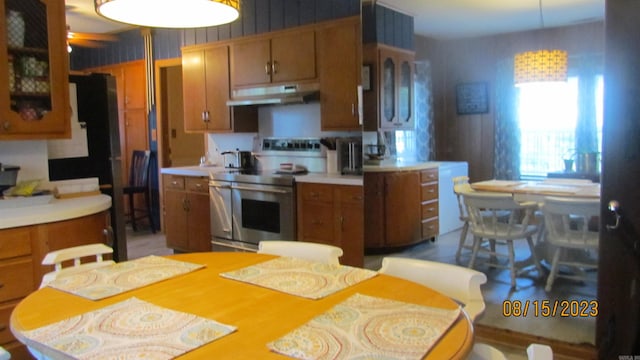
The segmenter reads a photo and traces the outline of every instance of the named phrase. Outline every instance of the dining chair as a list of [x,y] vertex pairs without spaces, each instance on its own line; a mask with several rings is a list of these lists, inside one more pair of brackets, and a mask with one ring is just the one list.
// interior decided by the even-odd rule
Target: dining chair
[[0,347],[0,360],[8,360],[11,358],[11,354],[5,349],[1,346]]
[[[557,277],[567,278],[577,280],[589,280],[583,269],[597,269],[597,261],[588,262],[576,256],[568,256],[567,250],[572,249],[587,251],[597,251],[599,243],[599,231],[596,220],[599,216],[600,206],[600,199],[584,199],[553,197],[546,197],[542,206],[547,236],[546,238],[550,245],[555,246],[550,270],[545,287],[545,291],[551,291],[554,282]],[[560,272],[560,266],[566,266],[572,268],[574,272]]]
[[456,261],[459,262],[462,250],[466,249],[472,252],[473,244],[466,244],[469,226],[469,220],[465,205],[464,204],[462,194],[475,191],[471,187],[468,176],[459,176],[452,179],[454,185],[453,189],[458,202],[459,214],[459,219],[463,222],[458,247],[455,256]]
[[[469,213],[470,229],[474,237],[473,249],[468,268],[474,268],[479,252],[485,252],[490,255],[487,264],[496,268],[505,268],[510,270],[511,284],[512,288],[516,286],[516,276],[528,270],[528,266],[516,267],[514,241],[526,240],[529,247],[531,259],[539,275],[544,274],[536,255],[532,238],[539,230],[534,220],[534,213],[538,206],[536,202],[516,202],[510,194],[470,192],[463,195],[465,204]],[[493,240],[489,249],[479,246],[483,239]],[[507,252],[497,252],[496,244],[507,245]],[[505,266],[497,261],[497,257],[506,257],[509,265]],[[509,215],[506,221],[499,219],[507,214]]]
[[270,240],[264,240],[259,242],[259,246],[258,253],[292,257],[325,263],[332,265],[340,265],[339,259],[343,254],[343,250],[338,247],[330,245],[317,243],[298,241]]
[[419,259],[396,257],[384,257],[379,272],[383,274],[399,277],[408,280],[421,284],[446,295],[452,298],[462,305],[464,310],[468,315],[473,322],[484,312],[485,304],[481,289],[481,285],[487,282],[487,276],[481,272],[463,267],[450,264]]
[[[113,254],[113,249],[106,245],[100,243],[92,244],[78,246],[57,250],[47,253],[42,262],[42,265],[54,265],[54,271],[48,273],[43,276],[40,287],[42,288],[55,279],[59,277],[71,275],[78,272],[106,266],[116,263],[112,260],[105,260],[103,255],[109,254]],[[92,262],[82,262],[82,258],[90,258],[92,257],[96,260]],[[63,266],[71,261],[73,259],[73,266]]]
[[526,350],[527,354],[527,360],[553,360],[553,352],[551,347],[547,345],[533,343],[528,346]]
[[[149,150],[134,150],[132,154],[129,176],[129,181],[128,185],[123,187],[123,194],[128,196],[128,201],[129,207],[128,211],[129,221],[131,223],[133,231],[137,231],[137,226],[136,221],[145,217],[148,219],[151,232],[155,233],[155,226],[152,214],[149,191],[149,170],[151,154]],[[135,208],[135,194],[142,194],[144,198],[144,208]],[[143,213],[137,216],[136,213]]]

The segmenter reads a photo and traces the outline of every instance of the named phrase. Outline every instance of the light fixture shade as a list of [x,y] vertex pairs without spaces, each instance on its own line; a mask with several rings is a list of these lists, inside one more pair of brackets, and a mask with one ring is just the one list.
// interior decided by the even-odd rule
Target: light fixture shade
[[516,85],[529,82],[536,82],[567,81],[568,55],[566,51],[560,50],[540,50],[536,51],[530,51],[516,54],[514,60],[514,81]]
[[112,20],[129,24],[149,27],[172,28],[192,28],[214,26],[229,23],[237,19],[239,15],[240,5],[240,0],[94,0],[95,9],[98,14]]

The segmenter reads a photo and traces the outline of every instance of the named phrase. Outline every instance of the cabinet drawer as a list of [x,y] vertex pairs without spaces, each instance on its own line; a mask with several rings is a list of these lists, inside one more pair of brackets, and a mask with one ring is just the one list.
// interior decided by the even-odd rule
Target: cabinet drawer
[[363,188],[359,186],[339,186],[340,200],[341,203],[358,204],[363,204]]
[[192,177],[187,177],[185,182],[186,184],[186,189],[189,191],[197,192],[202,193],[208,193],[208,179],[206,178]]
[[421,199],[422,201],[426,201],[436,199],[438,198],[438,184],[436,183],[434,184],[423,184],[421,187]]
[[0,307],[0,345],[13,341],[15,339],[10,330],[10,317],[11,313],[16,305],[15,302],[11,304],[5,304]]
[[439,228],[438,227],[438,218],[428,220],[422,222],[422,238],[424,239],[434,237],[438,235]]
[[333,185],[321,184],[306,183],[301,185],[302,199],[308,201],[312,201],[333,202]]
[[31,239],[33,232],[33,227],[20,227],[4,230],[0,230],[0,259],[4,259],[22,256],[30,255],[32,251],[31,246]]
[[433,182],[438,180],[438,169],[436,168],[432,168],[434,169],[429,169],[423,170],[420,172],[421,176],[421,182],[424,183]]
[[31,258],[20,259],[7,261],[0,264],[0,302],[23,297],[35,290],[33,270],[33,264]]
[[431,201],[429,202],[422,203],[422,219],[430,219],[439,216],[438,201]]
[[185,178],[181,176],[169,175],[164,177],[164,186],[165,188],[176,189],[184,189],[185,187]]

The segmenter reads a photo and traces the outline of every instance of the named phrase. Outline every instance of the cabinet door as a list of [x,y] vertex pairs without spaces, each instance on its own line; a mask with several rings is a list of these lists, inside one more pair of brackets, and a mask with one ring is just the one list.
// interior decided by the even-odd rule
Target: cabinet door
[[145,110],[146,106],[146,74],[144,61],[137,61],[123,65],[123,75],[125,80],[124,89],[124,105],[126,109],[140,109]]
[[209,196],[205,193],[189,193],[188,202],[188,246],[190,251],[198,251],[202,252],[211,251],[210,210]]
[[414,126],[413,101],[413,63],[414,57],[406,54],[398,54],[398,73],[397,116],[397,125],[405,129],[413,129]]
[[386,237],[385,246],[399,246],[411,244],[421,240],[421,198],[415,194],[420,194],[420,174],[416,171],[407,171],[388,174],[385,175],[385,212],[386,222],[385,235]]
[[189,132],[202,131],[206,130],[206,126],[204,113],[206,110],[205,61],[204,52],[200,50],[195,51],[184,51],[182,55],[182,61],[184,116],[184,123],[185,131]]
[[380,86],[379,84],[380,91],[379,95],[380,107],[380,128],[393,128],[397,118],[397,111],[396,107],[397,103],[396,97],[397,93],[397,61],[394,52],[384,49],[380,49],[379,55],[380,71]]
[[207,130],[214,131],[230,131],[232,127],[231,123],[230,108],[225,104],[230,95],[229,74],[229,51],[227,46],[206,49],[204,53],[205,65],[206,111],[208,112],[207,125]]
[[167,247],[171,248],[184,250],[188,249],[189,244],[188,243],[187,230],[188,228],[186,212],[186,193],[181,191],[169,190],[165,190],[164,195],[164,212],[165,230]]
[[232,86],[237,87],[270,83],[271,77],[270,43],[269,39],[256,40],[244,42],[234,42],[231,46],[231,60]]
[[340,259],[342,264],[361,267],[364,261],[364,226],[363,203],[363,189],[359,186],[336,186],[337,190],[340,194],[336,197],[338,206],[337,213],[340,215],[338,219],[339,223],[337,227],[339,231],[340,246],[343,250],[344,256]]
[[0,62],[0,88],[0,139],[40,139],[70,137],[70,116],[68,78],[68,55],[66,51],[66,28],[63,2],[32,0],[1,0],[0,5],[0,15],[4,21],[0,44]]
[[361,41],[359,23],[348,23],[343,25],[330,27],[319,30],[317,35],[318,45],[318,66],[320,85],[323,90],[321,96],[321,124],[322,130],[357,130],[361,129],[359,112],[357,87],[360,82],[360,67],[359,42]]
[[[312,30],[309,31],[289,33],[275,37],[271,41],[271,81],[274,83],[279,83],[297,80],[304,80],[316,78],[315,32]],[[344,60],[344,54],[342,54],[342,60]],[[350,51],[354,51],[353,47]]]
[[365,248],[379,248],[384,247],[385,227],[384,186],[384,173],[372,173],[368,172],[364,174],[363,181],[365,194],[364,199],[365,208],[364,215],[366,227],[364,228],[365,240]]

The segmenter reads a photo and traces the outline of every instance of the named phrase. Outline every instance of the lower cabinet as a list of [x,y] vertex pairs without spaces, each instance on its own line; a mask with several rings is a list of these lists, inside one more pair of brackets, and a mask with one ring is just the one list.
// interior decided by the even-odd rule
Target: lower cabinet
[[10,315],[15,306],[26,296],[38,289],[43,275],[48,272],[53,270],[53,266],[44,266],[40,264],[47,252],[68,247],[92,243],[109,243],[112,239],[108,238],[110,224],[108,211],[95,214],[73,219],[50,223],[19,227],[0,230],[0,345],[12,354],[12,358],[19,359],[26,359],[30,358],[25,346],[16,340],[10,331]]
[[365,248],[369,249],[402,247],[417,243],[429,238],[435,237],[438,233],[438,171],[436,167],[432,169],[400,171],[368,172],[364,173],[365,209],[365,226],[364,230],[365,240]]
[[360,267],[364,266],[364,240],[363,227],[364,223],[363,208],[363,190],[361,186],[308,183],[297,183],[297,240],[333,245],[342,248],[344,254],[339,261],[343,264]]
[[210,211],[208,187],[208,178],[173,175],[164,174],[163,179],[164,204],[163,209],[166,240],[166,246],[180,252],[203,252],[211,250]]

